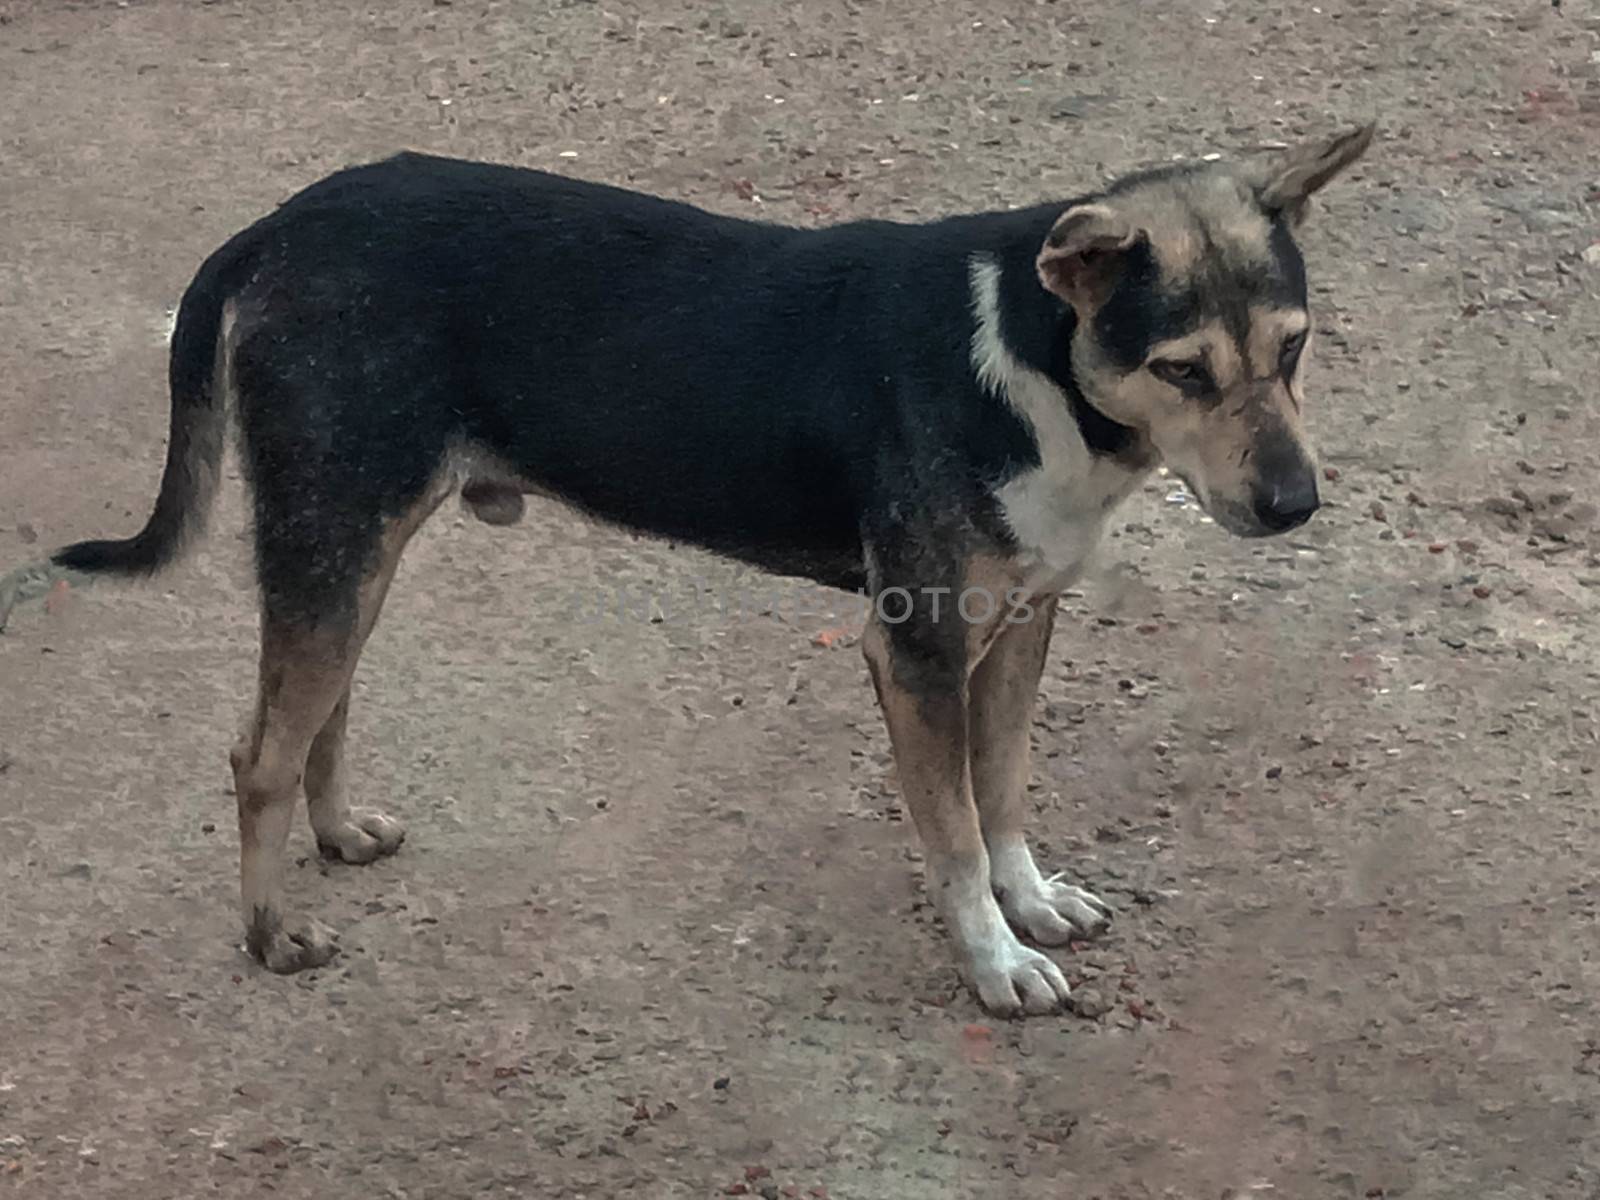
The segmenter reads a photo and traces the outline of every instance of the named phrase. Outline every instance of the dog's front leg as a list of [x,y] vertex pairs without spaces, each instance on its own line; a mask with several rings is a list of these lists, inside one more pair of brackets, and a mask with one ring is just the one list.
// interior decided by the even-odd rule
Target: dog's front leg
[[960,967],[987,1010],[1005,1016],[1056,1011],[1070,995],[1064,975],[1048,957],[1023,945],[1009,927],[995,897],[969,769],[965,638],[957,621],[942,630],[923,613],[916,613],[898,625],[871,620],[864,636],[864,650],[889,731],[902,792],[925,849],[927,888],[956,943]]
[[1090,892],[1040,873],[1024,836],[1032,714],[1055,620],[1056,598],[1050,595],[1008,614],[972,675],[969,686],[971,772],[995,892],[1010,923],[1042,945],[1058,945],[1102,931],[1111,917],[1111,908]]

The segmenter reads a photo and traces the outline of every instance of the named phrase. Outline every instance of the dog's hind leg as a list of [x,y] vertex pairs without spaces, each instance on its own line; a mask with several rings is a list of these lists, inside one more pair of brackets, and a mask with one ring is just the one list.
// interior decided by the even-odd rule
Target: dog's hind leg
[[241,898],[248,952],[274,972],[287,973],[327,963],[336,950],[330,930],[313,920],[294,917],[285,911],[282,867],[290,824],[311,744],[331,716],[347,688],[357,649],[354,626],[333,622],[323,626],[286,619],[268,605],[263,613],[259,693],[249,731],[232,752],[240,836]]
[[320,851],[326,857],[360,865],[395,852],[405,838],[405,828],[398,820],[375,808],[352,808],[349,803],[345,755],[345,737],[351,691],[348,686],[311,744],[307,760],[304,781],[310,822]]
[[1112,910],[1090,892],[1042,875],[1032,856],[1024,834],[1032,714],[1049,645],[1056,608],[1055,596],[1036,599],[1029,607],[1029,619],[1003,625],[972,674],[969,685],[971,712],[969,724],[972,780],[989,859],[992,887],[1010,923],[1042,945],[1057,945],[1104,930]]
[[[350,690],[349,683],[309,747],[304,779],[309,820],[322,855],[354,864],[365,864],[396,851],[405,838],[404,826],[393,817],[375,808],[353,807],[349,804],[345,749]],[[449,494],[449,484],[441,478],[402,519],[391,522],[383,537],[376,566],[362,585],[356,653],[363,647],[379,615],[385,595],[409,538]]]
[[241,896],[248,951],[273,971],[284,974],[326,963],[336,951],[332,933],[315,920],[290,916],[284,906],[282,863],[294,805],[303,779],[313,828],[323,849],[351,861],[368,861],[399,846],[402,827],[382,814],[348,808],[342,746],[350,683],[361,650],[374,625],[406,541],[449,490],[440,484],[416,501],[402,517],[389,521],[363,550],[346,529],[324,542],[292,545],[302,535],[290,524],[287,537],[270,525],[259,533],[264,574],[260,691],[250,731],[233,752],[241,847]]

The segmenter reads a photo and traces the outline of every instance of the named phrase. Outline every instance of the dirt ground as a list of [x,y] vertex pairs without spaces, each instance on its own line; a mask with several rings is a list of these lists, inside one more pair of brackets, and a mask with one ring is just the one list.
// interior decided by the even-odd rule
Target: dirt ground
[[574,600],[644,587],[685,598],[698,578],[724,603],[772,582],[536,504],[521,527],[495,531],[447,509],[414,544],[358,680],[352,744],[361,800],[387,805],[410,824],[401,855],[365,869],[323,866],[298,823],[291,892],[341,932],[346,952],[328,969],[288,980],[263,974],[240,953],[228,750],[253,691],[254,618],[240,489],[230,485],[208,542],[154,585],[78,591],[18,610],[0,647],[0,1193],[34,1197],[812,1197],[857,1198],[1430,1197],[1600,1197],[1600,814],[1595,803],[1600,421],[1600,8],[1580,0],[1092,3],[1013,0],[295,3],[0,1],[0,564],[18,565],[69,539],[135,529],[149,509],[164,452],[166,314],[202,257],[232,231],[336,166],[410,147],[551,168],[792,223],[934,215],[1071,195],[1130,165],[1180,154],[1237,153],[1377,115],[1383,130],[1367,164],[1333,187],[1305,233],[1320,338],[1312,386],[1328,507],[1288,541],[1230,542],[1159,478],[1125,511],[1096,574],[1063,610],[1036,730],[1036,823],[1045,858],[1121,907],[1112,935],[1061,958],[1101,1016],[990,1023],[960,986],[921,884],[865,672],[850,641],[815,642],[845,618],[770,606],[696,617],[579,619]]

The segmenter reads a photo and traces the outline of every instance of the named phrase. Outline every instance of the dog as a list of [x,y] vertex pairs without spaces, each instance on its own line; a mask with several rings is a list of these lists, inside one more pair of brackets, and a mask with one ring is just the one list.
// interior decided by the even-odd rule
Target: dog
[[1055,1012],[1070,998],[1063,972],[1041,949],[1100,932],[1113,914],[1101,898],[1038,869],[1023,832],[1031,718],[1059,593],[1076,578],[1113,510],[1160,464],[1180,476],[1219,527],[1246,538],[1286,532],[1318,509],[1317,466],[1302,423],[1302,371],[1311,334],[1304,263],[1294,236],[1313,195],[1366,151],[1375,129],[1369,125],[1247,164],[1188,163],[1137,173],[1073,201],[910,224],[874,220],[806,230],[715,215],[681,203],[526,169],[410,154],[341,171],[301,192],[208,257],[183,295],[170,345],[170,444],[152,517],[131,539],[74,543],[54,554],[48,571],[74,578],[147,575],[171,562],[205,520],[232,415],[252,501],[261,609],[259,692],[247,733],[233,750],[247,950],[274,973],[324,965],[338,948],[329,929],[286,908],[281,868],[296,798],[303,788],[316,841],[327,856],[361,864],[396,851],[405,834],[394,817],[350,803],[344,744],[352,676],[407,541],[451,493],[491,524],[515,522],[529,493],[550,497],[607,521],[872,598],[862,644],[926,862],[927,885],[981,1005],[1000,1016]]

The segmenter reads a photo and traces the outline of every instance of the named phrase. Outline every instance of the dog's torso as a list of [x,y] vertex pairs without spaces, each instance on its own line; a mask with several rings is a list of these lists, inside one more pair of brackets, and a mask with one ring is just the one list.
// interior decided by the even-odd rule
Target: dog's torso
[[[469,487],[543,492],[627,527],[694,543],[771,570],[854,589],[865,584],[866,541],[907,535],[941,540],[949,558],[1018,555],[1045,579],[1070,573],[1093,545],[1109,504],[1126,494],[1148,463],[1119,433],[1101,446],[1085,438],[1057,356],[1065,307],[1037,287],[1031,259],[1059,206],[912,226],[876,221],[808,231],[737,220],[653,197],[514,168],[407,155],[324,179],[231,242],[224,253],[252,264],[239,295],[238,371],[268,357],[281,373],[289,345],[306,378],[277,405],[242,415],[247,428],[278,425],[315,430],[334,454],[339,438],[362,438],[369,475],[376,463],[393,478],[364,480],[392,508],[451,456]],[[363,355],[371,389],[317,391],[316,376],[343,353]]]

